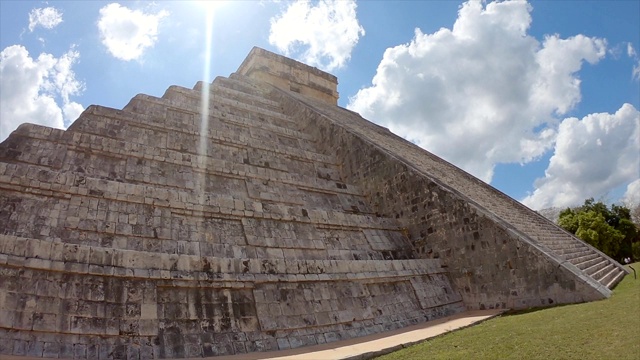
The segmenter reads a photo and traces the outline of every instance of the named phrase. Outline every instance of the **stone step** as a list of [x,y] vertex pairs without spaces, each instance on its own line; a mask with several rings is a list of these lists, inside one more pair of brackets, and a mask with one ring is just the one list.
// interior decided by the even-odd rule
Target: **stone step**
[[504,216],[507,221],[513,226],[524,233],[537,240],[542,244],[549,245],[575,241],[572,237],[561,230],[548,224],[536,224],[531,222],[531,215],[523,212],[516,212],[510,216],[505,213],[500,213],[499,216]]
[[613,270],[617,270],[616,266],[607,260],[605,261],[607,262],[604,266],[597,268],[599,267],[594,267],[594,270],[590,273],[586,273],[594,279],[600,282],[607,274]]
[[564,259],[573,263],[573,259],[579,258],[583,257],[587,255],[593,254],[593,250],[588,248],[584,249],[586,250],[581,250],[576,252],[570,253],[565,254],[561,255]]
[[608,288],[611,289],[617,284],[625,277],[626,273],[620,269],[616,267],[617,268],[612,270],[599,281]]
[[538,236],[538,241],[547,245],[554,245],[575,244],[582,243],[581,241],[577,241],[572,237],[566,234],[557,234],[553,234],[541,235]]
[[583,251],[587,251],[591,252],[592,250],[588,247],[583,245],[583,246],[574,247],[566,248],[560,248],[553,250],[555,253],[563,257],[571,256],[577,253],[582,253]]
[[601,256],[598,254],[594,252],[594,253],[579,258],[575,258],[570,262],[577,266],[580,270],[584,270],[589,267],[596,264],[602,260]]
[[588,248],[584,243],[571,241],[567,241],[565,242],[540,242],[544,245],[556,252],[562,254],[573,252],[584,249],[584,248]]
[[557,253],[562,257],[568,260],[573,259],[576,254],[581,254],[580,256],[582,256],[582,254],[594,252],[591,248],[585,247],[581,247],[577,248],[573,248],[571,249],[559,250]]
[[595,278],[597,277],[591,275],[595,274],[598,274],[599,271],[607,267],[611,263],[607,260],[601,258],[600,261],[590,266],[583,270],[585,273]]
[[541,244],[543,244],[548,247],[554,249],[574,249],[584,247],[587,245],[581,241],[577,241],[571,238],[567,237],[567,238],[561,241],[557,241],[541,242]]
[[570,241],[571,237],[561,233],[555,232],[551,230],[543,230],[529,227],[525,229],[520,228],[516,225],[513,225],[521,231],[527,234],[536,239],[541,243],[548,243],[553,244],[558,243],[562,243]]

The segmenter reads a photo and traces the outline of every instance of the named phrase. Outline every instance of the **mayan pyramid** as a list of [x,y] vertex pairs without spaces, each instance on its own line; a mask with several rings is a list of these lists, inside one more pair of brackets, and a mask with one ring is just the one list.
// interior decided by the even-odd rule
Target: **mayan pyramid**
[[517,309],[605,299],[626,273],[619,264],[511,198],[456,167],[337,104],[337,77],[292,60],[255,47],[235,74],[188,89],[172,85],[161,98],[138,94],[121,110],[92,105],[65,131],[29,124],[22,125],[0,145],[0,354],[89,359],[137,359],[202,357],[295,348],[387,331],[461,312],[478,309]]

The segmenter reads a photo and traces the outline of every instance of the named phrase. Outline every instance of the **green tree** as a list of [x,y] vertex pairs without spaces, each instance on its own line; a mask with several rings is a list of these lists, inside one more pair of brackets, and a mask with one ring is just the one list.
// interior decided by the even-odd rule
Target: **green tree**
[[558,220],[558,225],[565,229],[573,234],[575,234],[579,227],[578,218],[575,213],[571,208],[567,208],[567,209],[560,212]]
[[624,236],[619,231],[615,229],[607,223],[603,215],[594,211],[587,211],[577,214],[578,222],[578,228],[575,235],[611,257],[615,257],[619,251]]
[[640,259],[634,250],[640,248],[640,232],[631,219],[631,210],[627,207],[614,204],[609,207],[601,202],[595,202],[593,198],[585,200],[584,205],[573,209],[569,208],[559,214],[558,225],[590,244],[611,257],[621,261],[626,257]]
[[635,255],[633,251],[633,245],[637,243],[640,251],[640,232],[635,224],[629,219],[624,218],[620,220],[618,225],[616,229],[624,236],[620,246],[619,253],[622,258],[630,257],[640,261],[640,254]]

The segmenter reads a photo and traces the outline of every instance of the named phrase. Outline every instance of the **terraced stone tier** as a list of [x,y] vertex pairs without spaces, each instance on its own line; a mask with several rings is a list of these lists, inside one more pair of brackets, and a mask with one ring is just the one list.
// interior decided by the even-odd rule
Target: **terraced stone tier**
[[379,261],[352,261],[235,259],[169,254],[156,254],[59,243],[52,244],[46,240],[27,239],[2,235],[3,251],[1,272],[7,287],[1,291],[3,307],[0,318],[1,354],[54,357],[107,358],[151,358],[208,356],[292,348],[338,340],[397,328],[458,312],[462,306],[459,296],[446,287],[448,282],[438,261],[429,263],[413,260]]

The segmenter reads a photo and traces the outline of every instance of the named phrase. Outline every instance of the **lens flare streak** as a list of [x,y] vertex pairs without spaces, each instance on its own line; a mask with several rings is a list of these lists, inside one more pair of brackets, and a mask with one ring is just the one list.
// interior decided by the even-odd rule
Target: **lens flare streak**
[[198,152],[198,167],[201,169],[199,182],[200,188],[200,204],[204,204],[204,199],[206,176],[207,160],[208,138],[209,116],[209,105],[211,100],[210,87],[209,83],[211,63],[211,49],[213,25],[213,13],[212,9],[207,9],[206,13],[205,28],[206,33],[205,40],[205,47],[203,70],[203,83],[201,91],[200,128]]

